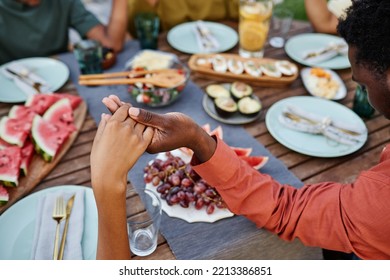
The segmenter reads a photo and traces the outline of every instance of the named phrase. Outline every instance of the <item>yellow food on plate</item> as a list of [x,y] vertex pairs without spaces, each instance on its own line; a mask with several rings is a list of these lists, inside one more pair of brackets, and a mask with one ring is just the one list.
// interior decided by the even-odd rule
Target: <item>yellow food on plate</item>
[[313,95],[327,99],[331,99],[335,97],[340,87],[339,82],[332,78],[332,75],[324,69],[320,68],[312,68],[308,76],[307,83],[309,89]]

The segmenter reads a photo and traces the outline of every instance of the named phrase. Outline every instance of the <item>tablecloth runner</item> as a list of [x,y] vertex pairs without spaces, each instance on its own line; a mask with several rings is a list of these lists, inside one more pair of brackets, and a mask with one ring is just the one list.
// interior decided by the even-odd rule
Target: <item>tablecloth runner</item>
[[[232,243],[245,236],[253,236],[259,229],[251,222],[243,217],[235,216],[231,218],[221,220],[211,224],[207,223],[188,223],[179,219],[169,217],[164,213],[161,225],[161,231],[177,259],[213,259],[220,250],[228,244]],[[174,103],[167,107],[159,108],[145,108],[158,113],[163,113],[175,111],[180,111],[190,116],[200,125],[209,123],[212,129],[221,124],[223,131],[223,138],[227,145],[253,148],[252,155],[260,155],[269,156],[269,162],[263,167],[261,171],[269,174],[282,183],[286,183],[299,188],[304,184],[287,169],[285,165],[277,159],[263,146],[240,126],[222,124],[208,116],[202,106],[203,91],[196,85],[190,81],[182,93],[181,97]],[[111,86],[87,87],[78,85],[79,69],[72,53],[60,54],[59,58],[70,68],[70,78],[76,86],[78,93],[87,103],[89,112],[98,124],[102,112],[109,112],[101,102],[102,98],[111,94],[116,94],[125,102],[135,102],[128,93],[126,86]],[[129,173],[129,179],[136,188],[144,187],[143,176],[143,167],[156,156],[145,153]],[[127,60],[139,51],[139,42],[130,40],[126,45],[124,51],[118,55],[117,64],[107,72],[122,71]],[[136,106],[143,107],[137,104]]]

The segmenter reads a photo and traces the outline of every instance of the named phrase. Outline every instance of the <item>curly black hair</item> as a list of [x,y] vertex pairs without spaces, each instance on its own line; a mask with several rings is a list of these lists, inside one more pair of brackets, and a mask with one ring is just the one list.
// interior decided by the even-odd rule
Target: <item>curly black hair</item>
[[356,63],[362,64],[373,71],[377,76],[382,76],[390,66],[390,0],[352,0],[352,5],[347,9],[345,17],[340,19],[337,29],[339,34],[345,39],[348,44],[356,47]]

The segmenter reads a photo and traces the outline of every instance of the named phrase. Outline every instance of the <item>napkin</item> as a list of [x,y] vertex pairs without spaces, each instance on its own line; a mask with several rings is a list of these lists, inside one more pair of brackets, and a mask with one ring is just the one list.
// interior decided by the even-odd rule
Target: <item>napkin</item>
[[331,42],[327,45],[328,46],[315,50],[304,51],[303,58],[307,63],[313,64],[317,64],[331,59],[339,55],[346,55],[348,51],[348,45],[344,42],[339,43]]
[[218,50],[220,45],[216,38],[204,23],[204,22],[199,20],[198,22],[197,20],[194,26],[194,31],[199,49],[203,52],[214,52]]
[[291,129],[312,134],[321,134],[337,142],[348,145],[354,145],[365,140],[365,135],[367,132],[366,127],[360,126],[339,121],[340,120],[334,120],[327,116],[323,116],[310,112],[304,110],[304,109],[291,105],[287,105],[282,111],[282,113],[279,117],[279,121],[285,126]]
[[46,81],[41,77],[33,72],[24,65],[17,62],[13,62],[4,67],[1,69],[1,73],[7,78],[13,81],[20,90],[25,93],[27,97],[39,92],[33,88],[31,84],[24,80],[8,72],[6,69],[8,69],[16,73],[24,74],[29,80],[41,83],[42,84],[41,89],[41,93],[46,93],[51,91],[50,87]]
[[[74,194],[76,194],[72,211],[70,217],[64,252],[64,260],[83,260],[82,245],[82,240],[84,228],[84,190],[78,190],[76,191],[59,191],[51,192],[39,199],[36,215],[35,226],[35,230],[33,239],[31,259],[40,260],[49,260],[53,259],[54,244],[57,222],[52,217],[54,207],[57,196],[63,196],[65,205],[70,197]],[[65,218],[61,222],[60,232],[58,246],[60,246],[63,230],[65,223]]]

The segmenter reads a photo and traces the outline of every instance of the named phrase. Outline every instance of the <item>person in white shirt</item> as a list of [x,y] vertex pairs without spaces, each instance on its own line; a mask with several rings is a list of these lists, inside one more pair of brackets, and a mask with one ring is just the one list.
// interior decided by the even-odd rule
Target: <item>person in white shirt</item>
[[336,28],[338,23],[338,19],[344,16],[347,8],[352,5],[352,0],[329,0],[328,2],[325,0],[305,0],[305,7],[307,16],[313,27],[316,32],[323,33],[336,34],[337,32]]

